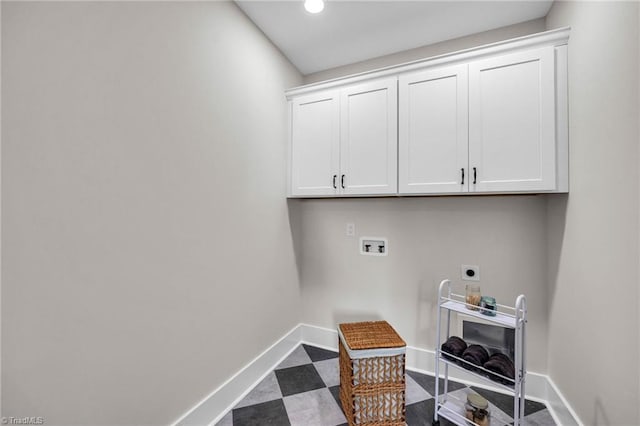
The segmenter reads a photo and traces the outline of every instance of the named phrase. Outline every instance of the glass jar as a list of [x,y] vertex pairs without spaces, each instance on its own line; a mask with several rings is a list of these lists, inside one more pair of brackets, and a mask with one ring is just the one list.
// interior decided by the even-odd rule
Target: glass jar
[[490,296],[482,296],[480,305],[483,309],[481,311],[482,314],[490,316],[496,316],[497,307],[495,298],[494,298]]
[[468,309],[477,311],[481,301],[481,297],[480,286],[477,284],[466,284],[466,306]]
[[474,393],[467,394],[467,401],[465,405],[465,415],[467,419],[480,426],[490,426],[490,414],[488,402],[486,399],[479,395]]

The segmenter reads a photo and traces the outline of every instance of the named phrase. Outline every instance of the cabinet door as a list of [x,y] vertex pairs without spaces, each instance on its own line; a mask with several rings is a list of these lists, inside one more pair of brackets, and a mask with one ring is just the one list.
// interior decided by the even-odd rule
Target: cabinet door
[[336,195],[337,191],[339,156],[339,97],[336,91],[316,94],[296,99],[292,102],[291,162],[291,195],[296,196]]
[[393,78],[345,88],[341,92],[341,152],[340,161],[342,193],[348,195],[368,195],[397,193],[397,80]]
[[399,193],[446,193],[467,192],[469,179],[468,167],[468,87],[467,64],[405,75],[399,78]]
[[556,181],[555,170],[555,109],[554,54],[553,47],[549,47],[472,62],[469,67],[469,165],[472,176],[470,190],[485,192],[554,190]]

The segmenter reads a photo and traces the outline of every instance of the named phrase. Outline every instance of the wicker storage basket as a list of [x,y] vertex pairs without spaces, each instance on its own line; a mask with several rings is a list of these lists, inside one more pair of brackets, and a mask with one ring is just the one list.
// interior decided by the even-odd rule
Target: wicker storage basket
[[339,338],[340,392],[340,398],[344,412],[350,426],[380,426],[405,425],[405,362],[406,344],[386,321],[366,322],[340,324],[338,328]]

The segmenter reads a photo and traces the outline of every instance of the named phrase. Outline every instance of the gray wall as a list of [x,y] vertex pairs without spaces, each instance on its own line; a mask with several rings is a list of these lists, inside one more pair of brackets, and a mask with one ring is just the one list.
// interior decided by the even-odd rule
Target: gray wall
[[638,2],[555,2],[547,18],[549,29],[567,25],[572,27],[569,49],[570,174],[571,190],[568,198],[550,198],[548,214],[549,250],[549,371],[552,378],[586,424],[605,425],[623,425],[640,424],[638,379],[640,375],[638,357],[639,330],[638,303],[638,219],[638,139],[638,83],[639,77]]
[[[529,305],[528,366],[531,371],[546,372],[547,352],[547,317],[545,200],[543,196],[471,196],[389,199],[312,200],[298,201],[301,216],[302,318],[305,323],[332,328],[341,322],[383,319],[391,323],[409,345],[433,350],[436,337],[436,306],[438,285],[442,279],[451,278],[458,292],[465,290],[460,277],[462,264],[480,265],[482,293],[496,296],[498,302],[513,305],[518,294],[526,293]],[[388,257],[360,256],[358,244],[360,236],[386,237],[389,241]],[[345,233],[346,223],[355,223],[357,237],[347,237]]]
[[301,83],[301,76],[233,3],[210,2],[140,3],[121,2],[21,3],[2,2],[2,266],[2,403],[4,416],[44,416],[48,425],[120,425],[167,424],[177,418],[299,322],[299,289],[285,197],[286,119],[284,89]]
[[[459,290],[463,287],[460,270],[461,264],[475,264],[481,267],[481,286],[483,293],[495,295],[500,303],[513,304],[517,295],[524,292],[528,297],[530,310],[528,366],[531,371],[547,373],[547,314],[546,201],[545,196],[433,197],[387,199],[315,200],[289,201],[300,219],[298,236],[302,275],[302,322],[331,328],[344,321],[382,318],[390,322],[410,345],[428,349],[434,349],[437,287],[442,278],[451,278]],[[537,20],[420,49],[425,55],[452,51],[545,30],[544,20]],[[323,76],[332,77],[414,59],[417,51],[413,50],[364,63],[323,72]],[[357,245],[359,236],[379,236],[389,238],[389,255],[385,257],[366,257],[359,254]],[[356,237],[345,237],[345,228],[348,221],[356,224]]]

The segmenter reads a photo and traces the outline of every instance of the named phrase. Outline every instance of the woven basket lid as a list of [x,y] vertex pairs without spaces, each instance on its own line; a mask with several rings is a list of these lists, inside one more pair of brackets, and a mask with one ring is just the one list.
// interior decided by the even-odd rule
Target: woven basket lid
[[353,350],[360,350],[386,348],[392,348],[405,347],[406,343],[386,321],[373,321],[371,322],[346,323],[338,324],[344,338],[346,344]]

